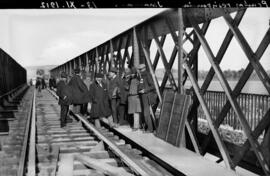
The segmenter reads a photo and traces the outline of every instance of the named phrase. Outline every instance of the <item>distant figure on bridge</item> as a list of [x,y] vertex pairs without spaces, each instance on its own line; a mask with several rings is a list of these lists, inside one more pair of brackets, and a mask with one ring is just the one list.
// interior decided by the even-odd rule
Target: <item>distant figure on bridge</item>
[[152,120],[150,112],[150,107],[155,104],[157,99],[157,95],[155,89],[154,83],[151,76],[149,72],[146,71],[146,67],[145,64],[140,64],[138,67],[139,72],[140,76],[140,83],[138,88],[142,104],[143,112],[143,119],[142,121],[145,126],[145,129],[147,133],[150,132],[150,133],[154,131],[153,126],[154,121]]
[[78,68],[77,67],[74,71],[74,75],[71,79],[68,84],[71,86],[73,94],[73,101],[72,99],[73,107],[73,111],[75,114],[79,114],[84,115],[88,112],[86,112],[87,109],[82,108],[83,104],[85,104],[89,102],[88,89],[87,87],[81,78],[80,69]]
[[36,89],[38,89],[38,92],[41,92],[42,86],[42,82],[40,77],[37,77],[36,82]]
[[34,80],[30,79],[29,84],[31,86],[33,86],[33,81]]
[[90,116],[91,118],[89,119],[93,119],[97,128],[99,128],[101,127],[100,123],[100,119],[103,118],[107,117],[108,119],[109,125],[111,126],[113,125],[113,121],[109,100],[108,92],[106,83],[103,81],[104,75],[100,73],[96,73],[95,76],[95,81],[90,85],[89,92],[90,101],[92,105],[91,107]]
[[64,71],[63,73],[62,71],[60,80],[57,85],[57,89],[56,93],[59,97],[59,102],[57,103],[61,106],[60,117],[60,124],[61,128],[65,127],[67,122],[71,122],[72,120],[66,116],[68,116],[69,105],[71,104],[72,96],[72,91],[70,87],[70,86],[67,85],[67,75]]
[[49,80],[49,87],[52,91],[55,87],[56,89],[56,80],[52,75]]
[[42,89],[45,89],[47,87],[45,81],[45,79],[43,78],[41,78]]
[[118,109],[120,101],[120,87],[122,83],[122,82],[120,78],[117,74],[117,69],[113,67],[109,70],[109,80],[108,91],[110,103],[111,108],[112,112],[113,120],[115,124],[114,127],[118,127],[119,125],[119,120],[120,120],[118,116],[119,114]]

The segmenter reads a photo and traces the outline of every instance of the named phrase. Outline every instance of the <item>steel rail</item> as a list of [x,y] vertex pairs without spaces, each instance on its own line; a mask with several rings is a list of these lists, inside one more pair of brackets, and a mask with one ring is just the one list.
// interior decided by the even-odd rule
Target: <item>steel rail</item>
[[[112,151],[121,158],[122,161],[127,165],[136,173],[141,176],[150,176],[149,174],[145,172],[142,168],[129,157],[118,148],[116,144],[107,138],[91,124],[85,119],[79,115],[77,114],[75,114],[71,111],[74,115],[77,118],[90,130],[102,141],[107,144]],[[58,97],[55,93],[48,89],[47,89],[57,100],[58,98]]]
[[142,176],[149,176],[149,174],[147,173],[137,164],[124,153],[118,148],[116,144],[107,138],[101,133],[91,124],[85,119],[79,115],[78,114],[74,114],[87,128],[94,132],[96,136],[110,147],[115,153],[116,154],[120,157],[122,161],[130,167],[133,171]]
[[32,107],[31,125],[30,137],[29,144],[28,161],[28,175],[33,176],[37,175],[36,174],[36,108],[35,110],[36,104],[36,91],[34,88],[34,95]]
[[34,107],[33,105],[34,101],[33,101],[35,96],[34,93],[33,93],[30,104],[31,104],[31,108],[28,113],[27,123],[26,125],[26,129],[25,131],[23,145],[22,150],[19,162],[19,168],[18,166],[17,176],[23,176],[24,174],[26,158],[28,144],[29,138],[30,125],[31,121],[32,113]]

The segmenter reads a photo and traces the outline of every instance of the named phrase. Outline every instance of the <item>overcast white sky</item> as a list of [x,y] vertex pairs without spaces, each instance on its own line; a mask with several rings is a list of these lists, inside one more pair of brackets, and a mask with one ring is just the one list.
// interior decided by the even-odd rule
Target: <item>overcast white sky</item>
[[[56,10],[31,10],[27,9],[13,10],[0,10],[0,47],[6,51],[23,66],[42,65],[54,65],[61,64],[111,38],[121,32],[152,16],[165,10],[160,8],[156,9],[132,9],[82,9],[70,10],[66,9]],[[246,14],[240,26],[240,28],[250,44],[253,50],[255,50],[269,26],[270,12],[270,8],[260,8],[258,9],[248,9]],[[223,69],[239,69],[245,66],[248,62],[236,41],[234,39],[232,44],[224,57],[230,58],[221,62]],[[222,18],[215,20],[211,24],[206,37],[209,42],[212,49],[216,53],[228,29],[223,19]],[[199,69],[207,70],[210,65],[201,49],[199,53],[200,61]],[[269,47],[261,61],[264,66],[270,68]],[[171,47],[168,43],[165,48],[168,58],[170,55]],[[154,56],[155,52],[150,55]]]

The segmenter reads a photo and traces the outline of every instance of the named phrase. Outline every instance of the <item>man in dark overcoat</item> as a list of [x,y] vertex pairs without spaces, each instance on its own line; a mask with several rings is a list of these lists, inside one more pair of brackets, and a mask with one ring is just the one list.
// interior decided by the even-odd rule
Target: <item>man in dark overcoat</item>
[[42,85],[42,89],[45,89],[46,87],[45,79],[43,77],[41,80]]
[[143,122],[145,122],[146,128],[146,132],[153,132],[153,122],[150,115],[150,106],[154,104],[157,98],[155,91],[155,88],[153,80],[149,72],[146,71],[146,67],[145,64],[140,64],[138,67],[138,68],[140,75],[141,78],[140,79],[139,87],[138,87],[141,100],[142,104],[143,112]]
[[38,88],[38,92],[42,91],[41,90],[41,81],[39,77],[37,77],[36,80],[36,84],[35,85],[37,90]]
[[57,89],[56,94],[57,94],[59,98],[59,102],[57,103],[61,106],[60,117],[60,124],[61,128],[65,126],[66,126],[67,121],[72,119],[68,119],[67,116],[69,108],[69,106],[71,103],[72,96],[72,92],[71,88],[67,85],[67,76],[65,72],[63,72],[62,71],[60,80],[57,84]]
[[52,91],[56,86],[56,81],[54,77],[52,75],[49,80],[49,87]]
[[121,81],[119,89],[120,89],[119,96],[119,104],[118,108],[119,116],[119,125],[124,125],[126,122],[128,118],[127,117],[128,101],[128,97],[129,89],[128,80],[126,78],[127,75],[123,72],[121,77]]
[[95,81],[90,85],[89,92],[90,101],[92,105],[91,108],[90,115],[90,119],[92,119],[95,121],[95,125],[98,129],[100,126],[100,119],[104,117],[108,117],[109,124],[111,124],[113,121],[111,115],[111,111],[110,107],[108,94],[107,87],[106,83],[102,81],[104,75],[100,73],[96,73],[95,77]]
[[81,109],[82,105],[89,102],[88,92],[88,88],[87,87],[81,78],[80,71],[79,67],[74,70],[74,75],[71,79],[68,84],[71,86],[73,93],[73,101],[72,99],[73,107],[73,112],[76,114],[82,114],[85,112],[81,112]]
[[111,107],[113,120],[115,124],[115,125],[113,126],[118,127],[119,123],[118,113],[118,109],[120,101],[120,88],[122,83],[120,78],[117,74],[117,69],[113,67],[109,70],[109,79],[108,92],[109,96],[110,104]]

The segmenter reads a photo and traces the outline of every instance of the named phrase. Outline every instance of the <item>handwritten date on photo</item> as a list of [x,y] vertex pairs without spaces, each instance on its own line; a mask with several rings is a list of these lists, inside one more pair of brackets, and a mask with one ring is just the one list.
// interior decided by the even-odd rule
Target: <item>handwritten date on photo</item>
[[40,8],[52,8],[50,9],[59,8],[75,8],[73,9],[78,8],[96,8],[96,6],[94,2],[92,1],[86,1],[85,3],[75,4],[75,2],[73,1],[64,1],[60,3],[60,2],[55,1],[51,1],[49,2],[41,2],[41,4]]

